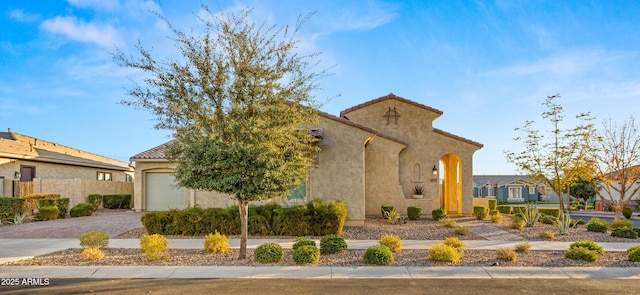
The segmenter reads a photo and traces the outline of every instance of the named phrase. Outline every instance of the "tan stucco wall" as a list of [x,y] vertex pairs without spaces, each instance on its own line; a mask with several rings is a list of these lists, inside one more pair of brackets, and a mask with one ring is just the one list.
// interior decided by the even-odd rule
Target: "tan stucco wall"
[[0,159],[0,176],[3,176],[7,179],[14,179],[14,173],[20,170],[20,165],[35,166],[36,173],[35,177],[43,179],[78,179],[97,180],[97,172],[107,172],[112,173],[112,180],[126,182],[125,175],[128,174],[133,175],[133,173],[123,171],[98,168],[93,168],[70,165],[40,162],[24,160]]
[[93,194],[129,194],[133,195],[133,183],[130,183],[118,181],[102,181],[82,179],[43,179],[35,178],[33,181],[33,193],[59,193],[62,198],[70,198],[70,208],[79,203],[88,202],[88,195]]

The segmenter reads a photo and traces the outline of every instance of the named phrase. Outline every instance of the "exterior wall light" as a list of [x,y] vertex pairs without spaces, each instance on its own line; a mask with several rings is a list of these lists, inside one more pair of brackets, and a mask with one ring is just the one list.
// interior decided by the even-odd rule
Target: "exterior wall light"
[[435,164],[432,169],[432,173],[433,175],[437,175],[438,171],[438,169]]

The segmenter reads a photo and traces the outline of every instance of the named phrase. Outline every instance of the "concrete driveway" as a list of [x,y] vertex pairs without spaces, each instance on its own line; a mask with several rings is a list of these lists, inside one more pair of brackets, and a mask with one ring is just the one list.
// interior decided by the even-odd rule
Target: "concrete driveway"
[[49,221],[42,221],[26,223],[19,225],[6,225],[0,226],[0,239],[36,239],[40,238],[57,239],[77,239],[81,235],[89,231],[97,230],[112,237],[142,226],[140,219],[143,213],[130,211],[114,211],[110,212],[101,212],[99,215],[93,216],[61,219]]

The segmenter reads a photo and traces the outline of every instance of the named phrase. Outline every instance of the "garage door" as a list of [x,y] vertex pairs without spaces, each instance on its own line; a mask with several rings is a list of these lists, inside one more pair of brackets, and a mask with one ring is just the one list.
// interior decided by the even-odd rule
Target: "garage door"
[[183,189],[175,187],[175,179],[172,173],[146,173],[146,211],[153,211],[175,209],[184,209],[184,196]]

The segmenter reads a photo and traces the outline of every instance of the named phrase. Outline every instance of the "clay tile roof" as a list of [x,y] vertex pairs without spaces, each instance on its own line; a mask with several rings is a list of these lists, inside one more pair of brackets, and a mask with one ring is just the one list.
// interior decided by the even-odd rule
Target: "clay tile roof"
[[374,134],[377,136],[406,145],[408,145],[408,142],[404,140],[384,134],[375,129],[356,123],[347,119],[335,116],[325,112],[319,111],[319,115],[329,119],[334,120],[353,127],[358,128],[363,130]]
[[341,111],[340,116],[343,117],[348,113],[364,107],[378,103],[386,100],[393,99],[401,101],[408,104],[416,106],[420,108],[434,112],[439,115],[443,115],[443,112],[434,108],[412,101],[396,95],[392,93],[378,98],[349,108]]
[[436,133],[462,141],[479,147],[480,148],[482,148],[484,145],[480,143],[461,137],[444,131],[436,128],[433,128],[433,131]]
[[162,144],[145,151],[135,155],[130,158],[131,161],[138,160],[161,160],[165,159],[165,152],[170,144],[174,141],[172,140],[170,141]]

